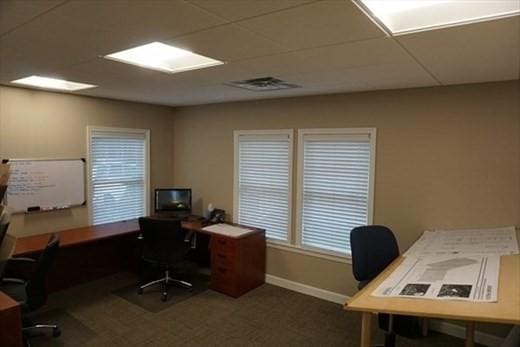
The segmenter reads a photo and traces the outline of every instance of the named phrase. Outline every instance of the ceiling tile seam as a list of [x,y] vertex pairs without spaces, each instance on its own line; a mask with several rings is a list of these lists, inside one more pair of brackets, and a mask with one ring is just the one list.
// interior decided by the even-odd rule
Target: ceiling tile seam
[[[249,33],[257,36],[269,42],[286,53],[292,51],[286,47],[282,44],[274,40],[267,36],[252,30],[239,23],[253,18],[256,18],[276,13],[295,8],[309,5],[317,2],[322,0],[313,0],[307,3],[303,3],[298,5],[295,5],[278,10],[272,11],[258,15],[244,18],[234,21],[230,21],[227,19],[222,17],[216,13],[210,11],[194,3],[192,3],[188,0],[184,0],[185,2],[221,19],[227,21],[226,23],[219,25],[203,29],[198,30],[193,32],[183,34],[170,37],[168,39],[172,40],[181,37],[186,36],[197,33],[216,28],[220,26],[228,25],[232,24]],[[265,55],[265,56],[276,55],[276,54]]]
[[373,41],[385,38],[383,36],[379,36],[377,37],[367,38],[361,39],[357,39],[339,42],[337,43],[328,44],[315,46],[304,48],[300,48],[291,50],[286,53],[301,53],[305,51],[324,48],[329,48],[335,46],[339,46],[347,44],[354,44],[366,41]]
[[40,17],[47,14],[52,11],[64,5],[71,0],[65,0],[60,3],[59,3],[52,7],[38,14],[26,21],[18,25],[6,32],[0,35],[0,39],[20,28],[25,25],[26,25]]
[[389,37],[402,48],[418,65],[422,67],[422,69],[440,85],[443,86],[444,84],[437,78],[433,72],[432,72],[414,55],[398,40],[393,36]]
[[[312,46],[303,48],[299,48],[293,49],[285,47],[279,42],[275,41],[263,34],[252,30],[241,25],[237,22],[232,23],[236,25],[243,29],[249,31],[249,32],[265,39],[284,50],[284,54],[287,53],[297,53],[306,50],[310,50],[319,48],[332,46],[345,44],[350,43],[354,43],[362,41],[371,40],[377,39],[383,36],[377,36],[366,39],[360,39],[343,41],[331,44]],[[277,54],[272,54],[275,55]]]
[[199,5],[188,0],[183,0],[186,2],[193,6],[194,6],[220,18],[230,22],[228,23],[237,23],[255,18],[256,18],[269,15],[280,12],[300,7],[309,5],[324,0],[312,0],[308,2],[290,6],[276,10],[271,11],[260,14],[242,18],[234,21],[230,21],[227,19],[222,17],[216,13],[213,12]]

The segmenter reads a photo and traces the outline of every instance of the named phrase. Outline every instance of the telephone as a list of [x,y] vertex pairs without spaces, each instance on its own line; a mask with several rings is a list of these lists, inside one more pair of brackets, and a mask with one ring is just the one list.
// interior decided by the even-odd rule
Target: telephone
[[212,210],[209,217],[209,221],[212,223],[216,223],[223,222],[225,219],[225,210],[217,209]]

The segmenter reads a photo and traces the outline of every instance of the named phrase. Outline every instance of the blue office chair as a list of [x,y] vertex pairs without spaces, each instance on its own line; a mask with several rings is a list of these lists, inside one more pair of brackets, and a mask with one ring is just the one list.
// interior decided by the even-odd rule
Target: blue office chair
[[[364,287],[381,272],[393,261],[399,256],[399,249],[397,241],[394,235],[390,229],[384,226],[374,225],[364,226],[354,228],[350,233],[350,241],[353,271],[355,279],[359,282],[358,289],[362,289]],[[417,318],[399,315],[379,314],[378,317],[380,329],[385,330],[385,347],[394,347],[396,333],[409,337],[416,337],[421,336],[421,328]]]

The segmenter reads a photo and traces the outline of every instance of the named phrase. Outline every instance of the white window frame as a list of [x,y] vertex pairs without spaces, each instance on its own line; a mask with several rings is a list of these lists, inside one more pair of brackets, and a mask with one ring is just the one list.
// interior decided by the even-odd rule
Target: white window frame
[[144,197],[145,211],[146,215],[150,215],[150,130],[148,129],[127,128],[111,127],[87,126],[87,197],[88,201],[87,208],[88,212],[89,224],[93,224],[92,194],[91,161],[91,147],[92,133],[96,131],[118,133],[127,133],[141,134],[145,135],[145,186]]
[[239,137],[245,135],[256,135],[260,136],[265,135],[288,135],[289,139],[289,170],[288,193],[289,198],[288,201],[288,220],[287,241],[272,239],[267,239],[270,244],[289,245],[293,243],[294,239],[292,231],[292,221],[293,217],[292,212],[293,188],[294,143],[293,142],[294,133],[293,129],[264,129],[262,130],[234,130],[234,164],[233,187],[233,222],[238,224],[239,180]]
[[304,254],[315,255],[333,260],[338,260],[342,262],[350,262],[352,256],[324,249],[302,245],[302,239],[303,235],[302,230],[303,194],[303,176],[304,154],[303,148],[305,135],[368,135],[370,144],[370,160],[369,181],[368,204],[368,214],[367,219],[369,224],[373,224],[374,196],[374,183],[376,156],[376,128],[315,128],[311,129],[298,129],[298,144],[297,149],[298,153],[297,174],[296,215],[296,233],[294,247],[301,250]]

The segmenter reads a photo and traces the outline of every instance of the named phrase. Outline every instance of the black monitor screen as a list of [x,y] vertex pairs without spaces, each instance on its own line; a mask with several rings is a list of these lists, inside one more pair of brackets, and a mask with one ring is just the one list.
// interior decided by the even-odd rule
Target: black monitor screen
[[155,189],[155,211],[191,211],[191,189]]

